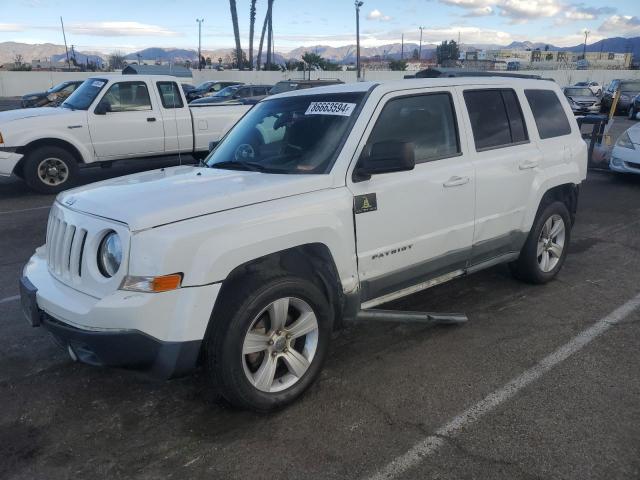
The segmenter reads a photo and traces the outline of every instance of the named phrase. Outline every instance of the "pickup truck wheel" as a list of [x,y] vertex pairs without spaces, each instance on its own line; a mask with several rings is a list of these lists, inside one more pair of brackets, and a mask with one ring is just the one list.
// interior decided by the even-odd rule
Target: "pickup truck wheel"
[[23,177],[27,185],[34,191],[45,194],[55,194],[72,187],[77,177],[78,170],[78,166],[73,155],[63,148],[55,146],[45,146],[36,149],[29,153],[25,160],[23,170]]
[[571,232],[571,223],[569,211],[564,203],[556,201],[544,207],[537,217],[517,261],[511,264],[511,270],[515,277],[528,283],[541,284],[549,282],[558,274],[566,258]]
[[316,285],[304,279],[291,276],[284,276],[267,279],[257,276],[248,281],[243,281],[230,298],[226,298],[214,314],[213,325],[205,348],[206,364],[213,381],[222,396],[234,406],[264,412],[284,407],[302,394],[317,378],[324,362],[331,337],[333,322],[333,314],[326,298]]

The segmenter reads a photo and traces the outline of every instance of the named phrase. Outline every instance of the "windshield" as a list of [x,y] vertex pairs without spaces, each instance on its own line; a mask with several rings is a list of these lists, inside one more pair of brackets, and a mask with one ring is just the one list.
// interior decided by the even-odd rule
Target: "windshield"
[[47,90],[47,93],[55,93],[60,91],[66,87],[69,83],[67,82],[63,82],[63,83],[56,85]]
[[209,88],[214,82],[207,81],[209,82],[204,82],[198,85],[195,89],[200,90],[205,90]]
[[565,95],[568,96],[592,96],[594,95],[592,91],[588,88],[569,88],[565,89]]
[[574,85],[579,86],[586,86],[588,85],[587,82],[578,82]]
[[211,154],[206,162],[208,167],[259,171],[267,173],[302,174],[320,174],[329,172],[343,142],[358,114],[358,108],[364,97],[364,92],[297,96],[264,101],[258,104],[243,117]]
[[82,83],[67,99],[62,105],[62,107],[77,110],[87,110],[100,92],[107,83],[107,79],[91,78]]
[[214,95],[216,97],[229,97],[234,95],[238,89],[239,88],[235,86],[231,86],[223,89]]
[[289,91],[294,90],[296,89],[298,85],[297,83],[287,82],[278,82],[269,90],[269,94],[272,95]]
[[625,81],[621,83],[620,90],[624,92],[640,92],[640,81]]

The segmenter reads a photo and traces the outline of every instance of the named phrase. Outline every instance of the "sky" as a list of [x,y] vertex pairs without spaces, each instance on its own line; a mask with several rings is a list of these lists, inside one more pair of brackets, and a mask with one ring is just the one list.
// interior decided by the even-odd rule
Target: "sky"
[[[419,27],[423,26],[423,42],[434,43],[460,36],[462,43],[507,45],[513,41],[528,40],[562,46],[576,45],[584,40],[584,30],[590,31],[588,43],[610,36],[640,36],[640,0],[619,0],[609,3],[598,0],[573,1],[569,0],[365,0],[360,12],[361,42],[367,47],[399,42],[403,33],[406,42],[419,42]],[[108,53],[117,50],[128,52],[151,46],[164,47],[197,48],[198,40],[197,18],[203,18],[202,49],[208,50],[233,46],[234,41],[228,0],[162,0],[0,0],[0,41],[12,41],[28,43],[63,43],[59,20],[60,14],[64,19],[68,43],[83,51],[93,50]],[[353,0],[275,0],[273,17],[275,50],[285,52],[300,46],[327,45],[336,47],[355,43],[355,9]],[[237,0],[242,47],[248,48],[250,0]],[[268,0],[257,0],[256,41],[257,46]]]

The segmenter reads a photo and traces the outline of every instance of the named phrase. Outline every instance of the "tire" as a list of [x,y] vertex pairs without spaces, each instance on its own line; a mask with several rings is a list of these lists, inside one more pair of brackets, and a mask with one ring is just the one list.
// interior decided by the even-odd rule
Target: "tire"
[[[535,284],[544,284],[555,278],[565,261],[570,240],[571,228],[571,220],[569,212],[565,204],[559,201],[555,201],[542,208],[537,217],[517,260],[510,265],[511,271],[516,278],[525,282]],[[554,232],[555,228],[562,229]]]
[[[205,341],[205,364],[214,387],[225,400],[235,407],[262,412],[277,410],[296,400],[317,378],[325,360],[332,333],[334,316],[326,297],[316,285],[305,279],[289,275],[273,276],[254,274],[251,278],[246,277],[225,289],[229,294],[215,309]],[[276,328],[275,322],[285,328]]]
[[55,194],[72,187],[77,180],[78,172],[79,169],[75,158],[69,151],[61,147],[55,146],[43,146],[34,150],[27,155],[23,167],[23,178],[29,188],[39,193],[46,194]]

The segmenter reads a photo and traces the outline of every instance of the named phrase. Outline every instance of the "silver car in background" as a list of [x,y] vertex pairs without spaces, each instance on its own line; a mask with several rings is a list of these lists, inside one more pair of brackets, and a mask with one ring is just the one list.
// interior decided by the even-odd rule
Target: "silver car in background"
[[599,113],[601,106],[600,98],[594,94],[590,88],[586,87],[577,87],[565,87],[562,89],[564,94],[567,98],[575,115],[579,115],[593,113]]

